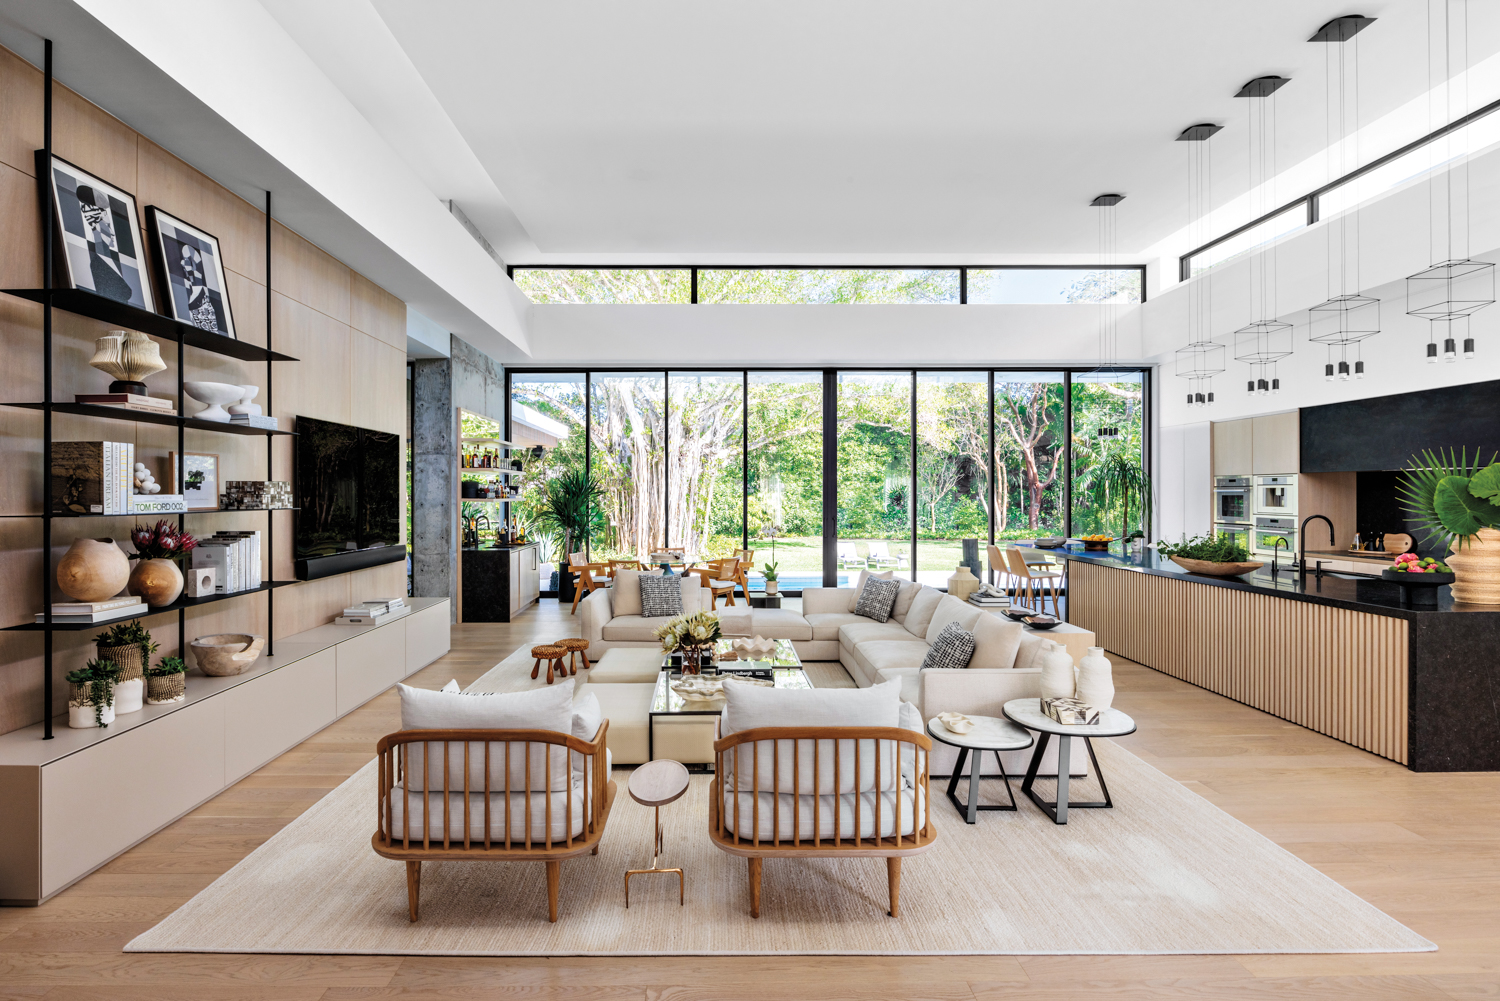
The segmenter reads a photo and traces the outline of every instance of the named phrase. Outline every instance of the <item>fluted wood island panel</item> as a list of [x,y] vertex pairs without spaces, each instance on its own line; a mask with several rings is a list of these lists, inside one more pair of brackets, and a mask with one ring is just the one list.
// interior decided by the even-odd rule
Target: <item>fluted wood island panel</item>
[[1404,619],[1225,588],[1187,579],[1135,573],[1075,560],[1069,563],[1069,619],[1094,632],[1105,649],[1188,682],[1395,761],[1408,763],[1408,623]]

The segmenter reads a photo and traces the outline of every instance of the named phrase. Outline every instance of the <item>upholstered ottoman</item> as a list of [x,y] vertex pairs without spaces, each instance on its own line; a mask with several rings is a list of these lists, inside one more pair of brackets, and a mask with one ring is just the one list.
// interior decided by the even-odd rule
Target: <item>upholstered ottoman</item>
[[588,681],[592,684],[654,684],[661,669],[663,654],[659,648],[632,648],[618,647],[607,650],[588,672]]
[[[611,721],[606,741],[615,765],[640,765],[650,759],[649,711],[655,688],[655,682],[590,684],[586,688],[599,699],[603,716]],[[712,763],[716,715],[657,717],[655,725],[655,758],[669,758],[689,764]]]

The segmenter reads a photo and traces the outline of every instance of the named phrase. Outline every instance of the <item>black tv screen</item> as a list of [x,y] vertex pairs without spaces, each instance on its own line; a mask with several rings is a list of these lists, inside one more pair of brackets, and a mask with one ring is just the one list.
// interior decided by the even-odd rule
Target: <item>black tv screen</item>
[[405,558],[401,540],[400,479],[401,475],[400,435],[298,416],[294,489],[298,510],[294,516],[297,577],[306,580]]

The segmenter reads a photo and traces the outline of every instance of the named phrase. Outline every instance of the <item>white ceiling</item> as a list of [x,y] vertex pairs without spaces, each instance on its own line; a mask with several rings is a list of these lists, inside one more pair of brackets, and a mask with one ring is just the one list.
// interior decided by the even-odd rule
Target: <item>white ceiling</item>
[[[913,2],[906,0],[779,0],[726,4],[670,0],[539,2],[532,0],[262,0],[265,6],[440,197],[453,197],[510,263],[744,262],[951,263],[1080,260],[1098,256],[1093,195],[1114,191],[1128,196],[1118,211],[1120,250],[1138,254],[1187,223],[1186,145],[1172,141],[1184,127],[1205,120],[1227,126],[1212,142],[1216,202],[1245,192],[1246,102],[1231,96],[1249,78],[1275,73],[1293,79],[1277,96],[1279,163],[1285,168],[1325,147],[1323,61],[1333,47],[1304,41],[1326,19],[1353,12],[1379,19],[1359,36],[1361,121],[1390,112],[1428,90],[1426,0],[1267,0],[1254,4],[1173,0]],[[1500,50],[1500,3],[1471,3],[1469,60],[1476,63]]]

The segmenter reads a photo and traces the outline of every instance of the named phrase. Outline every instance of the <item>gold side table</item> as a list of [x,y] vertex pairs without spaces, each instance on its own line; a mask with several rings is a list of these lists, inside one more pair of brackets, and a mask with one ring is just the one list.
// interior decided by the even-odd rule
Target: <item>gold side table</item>
[[685,765],[672,759],[656,759],[637,767],[629,779],[628,790],[634,801],[654,809],[653,854],[651,868],[628,870],[625,875],[625,904],[628,910],[630,877],[639,874],[676,874],[679,879],[679,905],[685,904],[685,878],[682,868],[662,868],[657,865],[664,846],[663,829],[660,816],[660,809],[682,797],[688,789],[689,774]]

